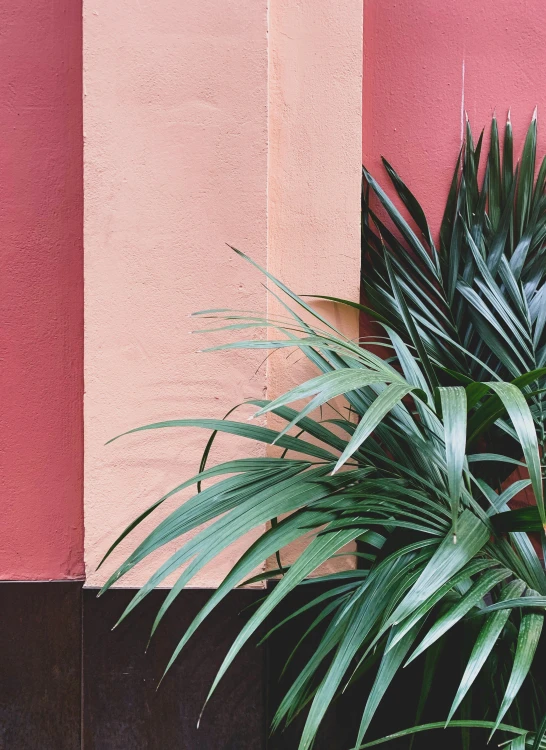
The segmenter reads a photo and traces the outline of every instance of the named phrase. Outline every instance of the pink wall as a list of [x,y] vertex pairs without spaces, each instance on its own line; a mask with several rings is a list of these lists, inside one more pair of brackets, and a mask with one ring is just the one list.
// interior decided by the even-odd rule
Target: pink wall
[[0,205],[1,324],[0,329],[0,481],[1,503],[0,542],[0,580],[73,578],[83,574],[82,461],[82,243],[81,6],[75,0],[5,0],[0,5],[0,171],[2,182]]
[[516,145],[515,156],[520,154],[525,131],[537,103],[539,119],[539,149],[546,149],[546,4],[541,0],[461,0],[446,2],[435,0],[414,0],[408,3],[397,0],[364,0],[363,160],[367,167],[386,184],[386,177],[378,156],[385,155],[422,203],[434,228],[438,229],[448,188],[461,140],[461,127],[465,108],[476,135],[484,126],[488,128],[494,109],[502,125],[510,107]]

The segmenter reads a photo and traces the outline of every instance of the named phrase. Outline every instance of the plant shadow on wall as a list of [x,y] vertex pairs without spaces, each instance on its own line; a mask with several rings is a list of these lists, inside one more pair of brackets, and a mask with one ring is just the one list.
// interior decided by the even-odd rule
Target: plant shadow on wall
[[[330,321],[263,269],[272,291],[283,304],[283,315],[266,320],[258,313],[207,311],[197,315],[214,321],[214,330],[268,330],[270,338],[244,340],[213,348],[299,349],[321,373],[273,401],[251,400],[257,415],[275,414],[285,426],[278,431],[237,419],[176,419],[130,430],[201,427],[212,432],[198,473],[166,496],[195,485],[195,494],[156,526],[104,585],[104,591],[159,547],[200,526],[137,593],[122,618],[171,573],[178,571],[178,578],[156,618],[154,632],[171,603],[202,567],[251,529],[269,525],[236,564],[182,637],[167,669],[201,623],[234,586],[278,576],[278,582],[246,620],[211,687],[211,694],[243,645],[259,629],[293,628],[299,617],[311,614],[310,637],[319,632],[314,647],[287,687],[271,725],[275,731],[304,715],[298,750],[310,749],[327,709],[351,684],[360,683],[360,716],[352,747],[395,746],[397,736],[418,747],[428,729],[456,736],[459,748],[484,747],[489,736],[511,749],[546,747],[546,704],[540,654],[546,599],[543,470],[546,367],[546,196],[546,161],[535,178],[537,122],[533,117],[518,167],[513,165],[512,130],[508,121],[501,150],[496,120],[492,121],[490,150],[479,171],[482,136],[475,146],[469,129],[454,173],[437,248],[424,214],[411,192],[386,162],[387,174],[411,218],[406,220],[372,176],[364,169],[363,210],[363,282],[367,306],[335,300],[360,309],[377,321],[380,332],[356,342],[345,337]],[[209,467],[209,452],[218,431],[279,446],[280,457],[245,458]],[[305,583],[310,574],[356,539],[358,566],[317,579],[329,587]],[[448,643],[454,690],[443,715],[429,716],[433,694],[450,680],[440,665]],[[270,616],[298,586],[320,593],[307,596],[305,605],[292,604],[285,621],[272,627]],[[372,719],[382,700],[390,710],[387,731],[396,728],[397,714],[410,715],[413,726],[384,738],[385,722]],[[419,683],[403,696],[395,690],[404,666],[412,662]],[[310,540],[290,566],[282,564],[282,548],[309,534]],[[325,420],[321,407],[343,396],[347,407]],[[279,569],[254,577],[256,567],[276,554]],[[163,497],[132,523],[106,554],[164,501]],[[513,511],[509,502],[526,492],[528,505]],[[289,405],[308,398],[301,410]]]

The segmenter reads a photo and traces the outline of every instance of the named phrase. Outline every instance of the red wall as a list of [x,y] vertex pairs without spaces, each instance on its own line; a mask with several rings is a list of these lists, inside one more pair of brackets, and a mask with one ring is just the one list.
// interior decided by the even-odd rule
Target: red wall
[[438,0],[364,0],[363,160],[367,167],[386,184],[386,176],[379,160],[381,154],[387,158],[423,204],[434,228],[438,228],[461,139],[461,117],[466,108],[475,136],[484,126],[488,127],[495,108],[501,125],[510,107],[515,139],[515,156],[520,154],[525,131],[537,103],[539,119],[539,152],[546,150],[546,3],[542,0],[449,0],[445,3]]
[[82,455],[82,340],[83,326],[82,229],[81,4],[76,0],[4,0],[0,5],[0,453],[0,580],[74,578],[83,574]]

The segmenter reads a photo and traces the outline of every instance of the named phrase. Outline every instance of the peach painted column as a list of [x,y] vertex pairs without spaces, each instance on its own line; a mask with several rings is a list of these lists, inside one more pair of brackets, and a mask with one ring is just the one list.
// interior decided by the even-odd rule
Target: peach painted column
[[[268,249],[268,268],[299,294],[322,294],[358,301],[360,264],[360,216],[362,91],[362,3],[357,0],[305,0],[295,3],[290,0],[270,0],[270,27]],[[273,397],[295,380],[282,355],[271,357],[268,373],[268,393]],[[349,335],[358,336],[357,315],[347,309],[319,303]]]
[[452,173],[460,146],[466,110],[476,138],[482,128],[488,129],[495,110],[502,128],[509,108],[514,130],[515,157],[519,159],[526,129],[537,104],[539,120],[539,152],[546,148],[546,81],[544,61],[546,42],[546,5],[540,0],[515,3],[511,0],[461,0],[445,2],[418,0],[408,3],[391,0],[364,0],[363,158],[367,167],[386,184],[387,179],[378,157],[384,155],[408,184],[424,207],[434,229],[438,230]]
[[[299,294],[321,294],[358,301],[360,284],[360,219],[362,88],[362,0],[303,0],[297,3],[292,0],[270,0],[270,27],[268,249],[268,269]],[[289,356],[280,349],[268,359],[268,397],[272,398],[318,372],[300,356]],[[354,310],[329,303],[313,303],[348,336],[358,337],[358,318]],[[273,298],[269,299],[269,312],[286,315]],[[284,554],[283,562],[289,561],[293,551]],[[275,418],[270,418],[271,425],[276,427]]]
[[[274,357],[255,374],[264,356],[195,354],[204,341],[189,337],[191,310],[232,306],[265,311],[267,302],[259,275],[228,252],[223,242],[235,244],[302,293],[314,292],[358,299],[361,121],[362,7],[357,0],[306,2],[239,0],[194,3],[108,2],[104,0],[86,0],[84,27],[85,132],[86,378],[86,560],[89,586],[100,583],[105,575],[93,573],[98,561],[114,537],[145,507],[195,471],[207,436],[198,432],[158,432],[132,436],[105,448],[103,444],[111,436],[136,425],[173,417],[222,416],[228,408],[250,396],[273,395],[290,384],[295,372],[282,358]],[[195,581],[193,585],[216,586],[241,550],[239,546]],[[216,460],[264,449],[251,443],[238,443],[228,438],[220,442]],[[357,336],[357,318],[336,309],[332,314],[345,330]],[[140,584],[150,573],[149,563],[123,583]],[[138,533],[123,546],[125,554],[135,543]]]
[[[100,583],[113,564],[95,574],[96,565],[110,544],[134,517],[173,487],[195,474],[209,433],[199,430],[167,430],[131,436],[105,447],[107,439],[129,428],[163,419],[187,417],[222,417],[228,409],[248,397],[263,397],[265,371],[254,374],[263,358],[247,353],[199,354],[195,351],[218,340],[190,335],[197,324],[189,318],[191,312],[205,308],[240,307],[265,311],[265,294],[258,274],[229,251],[224,242],[239,246],[261,263],[266,263],[267,169],[267,0],[84,0],[85,264],[85,553],[88,586]],[[218,462],[248,451],[259,456],[263,447],[250,442],[239,443],[223,436],[213,457]],[[241,554],[234,548],[192,583],[201,586],[216,585],[225,575],[228,564]],[[123,584],[142,584],[151,572],[150,561]],[[120,561],[143,534],[132,534],[115,560]],[[172,510],[188,494],[176,496],[164,511]]]

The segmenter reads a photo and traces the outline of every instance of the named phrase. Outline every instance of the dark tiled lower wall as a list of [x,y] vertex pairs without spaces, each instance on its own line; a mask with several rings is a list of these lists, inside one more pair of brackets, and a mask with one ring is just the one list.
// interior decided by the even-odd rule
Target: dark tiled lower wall
[[81,583],[5,583],[1,582],[0,588],[0,750],[74,750],[80,747],[81,725]]
[[[206,709],[199,729],[195,726],[207,692],[226,653],[248,615],[248,609],[264,592],[233,591],[196,632],[157,691],[163,670],[183,632],[211,593],[203,590],[186,590],[175,600],[145,654],[145,648],[155,615],[167,593],[154,591],[115,631],[110,630],[135,592],[118,588],[97,600],[95,590],[83,590],[81,583],[0,583],[0,750],[296,750],[305,717],[298,717],[286,732],[268,738],[267,727],[283,693],[318,644],[306,640],[282,680],[280,675],[287,657],[317,614],[309,611],[258,648],[255,641],[245,647],[225,676]],[[348,691],[328,712],[313,750],[347,750],[353,746],[367,693],[372,685],[365,680]],[[389,701],[380,709],[374,733],[381,736],[414,723],[415,702],[420,690],[423,667],[416,662],[404,671],[403,683],[390,691]],[[460,750],[461,740],[457,731],[441,735],[418,736],[414,750]],[[314,586],[305,586],[292,593],[275,614],[278,621],[317,593]],[[445,716],[456,685],[433,693],[433,721]],[[388,750],[407,750],[408,741],[388,742]]]
[[181,750],[262,750],[265,746],[265,653],[252,644],[243,650],[208,705],[198,730],[196,726],[199,713],[218,667],[242,624],[241,612],[255,601],[259,592],[233,592],[197,632],[163,682],[160,691],[156,690],[163,670],[182,633],[210,594],[200,590],[183,592],[165,618],[146,655],[145,649],[154,617],[166,594],[155,591],[117,630],[110,630],[135,592],[115,589],[97,601],[95,590],[83,590],[81,583],[46,583],[0,583],[0,750]]
[[83,706],[84,750],[157,750],[262,750],[265,746],[264,696],[265,676],[264,654],[254,643],[245,649],[234,663],[208,704],[198,730],[197,719],[218,668],[241,627],[245,615],[240,612],[256,601],[259,592],[243,591],[232,592],[194,635],[156,691],[164,669],[180,638],[211,593],[199,590],[183,592],[169,610],[145,654],[145,649],[155,616],[165,597],[165,592],[153,592],[137,610],[112,632],[111,628],[135,593],[125,590],[112,591],[97,600],[95,591],[85,590],[83,594],[84,626],[83,650],[84,698]]
[[[256,647],[257,638],[242,650],[214,694],[197,729],[199,713],[220,664],[249,613],[248,608],[264,595],[261,591],[233,591],[195,633],[157,690],[162,673],[183,632],[211,594],[204,590],[189,590],[182,593],[171,607],[145,653],[152,622],[167,592],[152,592],[120,626],[111,630],[135,592],[121,589],[110,591],[98,600],[95,591],[83,589],[81,583],[45,583],[0,583],[0,750],[296,750],[302,726],[298,721],[288,732],[267,738],[267,726],[287,684],[279,680],[284,661],[312,619],[312,614],[268,641],[266,646]],[[347,750],[354,739],[357,715],[346,701],[329,712],[315,750]],[[281,618],[309,595],[307,590],[294,594],[277,616]],[[306,643],[289,676],[293,677],[314,643]]]

